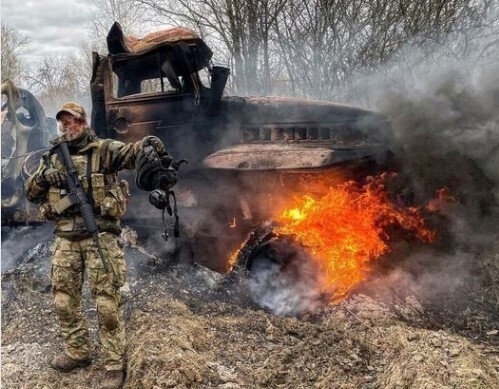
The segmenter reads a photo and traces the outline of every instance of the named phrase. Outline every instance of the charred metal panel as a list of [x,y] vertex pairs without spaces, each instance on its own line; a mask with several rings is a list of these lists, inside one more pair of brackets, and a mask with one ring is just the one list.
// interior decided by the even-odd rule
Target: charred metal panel
[[92,102],[91,123],[91,127],[95,130],[97,134],[103,138],[106,138],[110,136],[108,132],[106,118],[105,94],[104,87],[104,80],[105,76],[104,69],[106,69],[108,65],[107,58],[101,58],[98,53],[94,52],[92,54],[93,61],[92,72],[90,83],[90,89]]
[[292,144],[261,143],[251,144],[243,144],[218,151],[204,159],[203,163],[206,167],[215,169],[246,170],[287,170],[320,169],[354,160],[358,160],[379,155],[385,152],[386,148],[380,145],[359,145],[355,147],[338,147],[327,143],[307,142]]
[[[115,22],[112,26],[107,37],[107,44],[110,55],[123,58],[127,56],[131,57],[157,51],[165,47],[173,48],[177,46],[183,47],[180,50],[188,50],[190,59],[187,65],[193,72],[198,71],[207,66],[213,54],[211,50],[199,36],[194,31],[180,27],[159,31],[148,35],[140,39],[133,37],[125,37],[119,23]],[[185,67],[185,63],[176,60],[183,55],[178,53],[173,60],[173,67],[178,71]]]

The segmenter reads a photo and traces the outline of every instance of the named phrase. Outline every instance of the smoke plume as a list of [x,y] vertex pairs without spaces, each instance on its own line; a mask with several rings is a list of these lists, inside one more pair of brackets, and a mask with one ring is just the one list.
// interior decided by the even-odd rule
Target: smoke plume
[[[371,292],[388,299],[398,293],[409,292],[432,303],[439,304],[467,294],[463,304],[487,285],[493,284],[499,267],[494,251],[498,236],[496,223],[499,200],[499,82],[499,65],[476,57],[476,50],[470,50],[469,55],[452,61],[446,53],[433,52],[433,58],[422,61],[425,51],[410,47],[404,62],[394,61],[385,68],[372,73],[352,86],[357,92],[366,96],[372,108],[385,115],[391,123],[391,147],[400,163],[402,174],[413,188],[417,200],[422,203],[433,196],[438,188],[447,188],[454,199],[452,206],[445,210],[445,227],[440,238],[445,248],[413,248],[397,257],[392,256],[382,261],[385,268],[368,283]],[[491,258],[493,263],[488,269],[482,265]],[[487,46],[476,41],[477,48]],[[387,261],[393,262],[386,270]],[[454,44],[450,36],[448,45]]]

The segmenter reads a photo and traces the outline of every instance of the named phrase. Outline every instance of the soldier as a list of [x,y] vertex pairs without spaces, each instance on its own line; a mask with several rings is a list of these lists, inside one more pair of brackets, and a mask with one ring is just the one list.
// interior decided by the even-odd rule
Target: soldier
[[[118,181],[117,174],[121,169],[134,169],[138,158],[145,161],[150,159],[142,158],[145,146],[153,146],[159,157],[170,158],[161,141],[153,136],[135,143],[127,144],[110,139],[100,140],[87,125],[87,117],[83,107],[71,102],[63,105],[56,117],[62,135],[51,141],[55,148],[60,142],[67,142],[73,163],[93,210],[98,229],[98,242],[108,268],[107,273],[97,245],[87,231],[78,205],[67,202],[67,170],[53,149],[42,156],[38,170],[24,183],[28,199],[40,205],[41,215],[55,223],[55,242],[53,251],[51,276],[55,308],[65,345],[65,353],[57,356],[51,360],[50,365],[61,372],[68,372],[76,368],[88,366],[91,362],[91,349],[87,322],[82,312],[81,303],[84,272],[87,268],[90,291],[97,308],[105,374],[102,388],[118,388],[123,385],[125,377],[125,326],[122,314],[120,289],[126,281],[126,265],[123,251],[118,244],[117,238],[121,231],[120,220],[126,209],[128,190],[127,181]],[[161,184],[162,189],[168,189],[176,183],[175,169],[166,170],[156,165],[150,169],[151,180]],[[141,163],[142,172],[148,170],[148,163]]]

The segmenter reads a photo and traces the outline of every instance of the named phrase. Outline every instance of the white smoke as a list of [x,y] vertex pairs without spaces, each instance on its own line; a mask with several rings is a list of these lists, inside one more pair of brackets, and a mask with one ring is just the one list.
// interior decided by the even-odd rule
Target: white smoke
[[50,222],[38,227],[20,227],[16,228],[4,227],[2,229],[1,260],[1,270],[2,274],[19,266],[24,263],[34,261],[47,261],[49,264],[50,251],[54,236],[52,232],[53,228]]
[[[411,177],[420,199],[430,197],[437,186],[448,186],[470,210],[481,213],[493,199],[499,201],[499,172],[497,168],[499,161],[499,85],[499,45],[497,41],[498,18],[497,10],[483,21],[483,25],[490,25],[491,32],[478,35],[471,26],[469,31],[447,36],[445,45],[429,44],[425,46],[407,45],[392,61],[354,81],[345,89],[344,96],[348,101],[366,106],[384,114],[391,123],[393,135],[390,146],[402,164],[404,173]],[[474,43],[466,50],[462,50],[463,40],[467,34]]]
[[[301,248],[288,242],[281,241],[273,242],[273,248],[254,259],[251,268],[251,274],[248,280],[248,286],[252,299],[260,306],[278,316],[292,316],[308,312],[312,313],[318,311],[328,301],[331,294],[323,290],[325,283],[325,277],[318,267],[316,262]],[[277,257],[284,260],[284,265],[268,257],[269,252],[278,253]]]

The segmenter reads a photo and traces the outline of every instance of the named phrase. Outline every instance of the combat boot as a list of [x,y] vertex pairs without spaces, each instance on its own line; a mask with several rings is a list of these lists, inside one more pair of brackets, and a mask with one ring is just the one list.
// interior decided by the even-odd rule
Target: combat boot
[[121,388],[124,383],[125,377],[125,372],[122,370],[109,370],[111,371],[106,371],[105,374],[104,379],[102,383],[101,389],[117,389]]
[[76,368],[89,366],[92,363],[90,358],[82,360],[77,360],[73,359],[64,353],[53,358],[50,362],[51,367],[61,372],[67,373],[71,371]]

